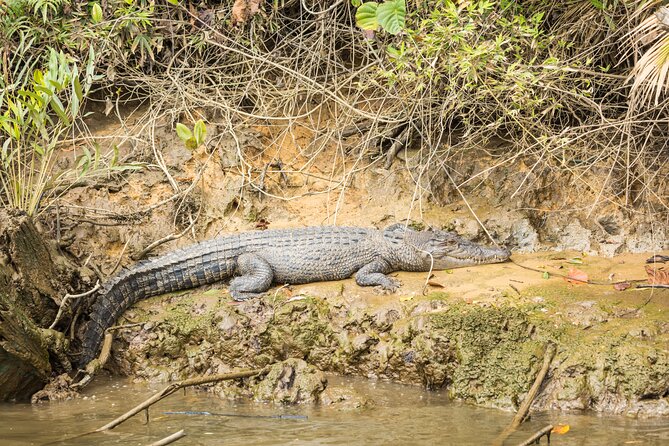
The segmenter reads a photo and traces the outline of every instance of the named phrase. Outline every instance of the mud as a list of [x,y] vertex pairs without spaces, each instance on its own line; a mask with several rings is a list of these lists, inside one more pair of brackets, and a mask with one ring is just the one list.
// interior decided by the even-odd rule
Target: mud
[[[126,312],[125,321],[142,324],[119,332],[109,370],[141,380],[164,381],[269,364],[294,357],[319,370],[445,389],[452,397],[487,406],[512,409],[522,400],[540,366],[547,342],[559,345],[549,377],[536,403],[536,408],[585,409],[634,415],[667,414],[668,367],[666,290],[615,290],[610,286],[575,286],[506,263],[437,273],[426,290],[426,275],[398,274],[404,285],[398,295],[380,296],[345,281],[272,289],[266,298],[237,305],[231,302],[224,285],[149,299]],[[114,173],[66,192],[57,210],[46,211],[42,224],[68,255],[104,278],[136,262],[149,244],[166,237],[175,239],[152,249],[150,256],[218,235],[245,230],[331,224],[383,227],[401,220],[419,227],[429,225],[456,231],[479,242],[503,244],[513,248],[516,261],[560,275],[570,267],[569,259],[586,259],[581,268],[600,281],[645,278],[641,252],[656,253],[669,249],[667,213],[651,214],[627,205],[624,198],[598,195],[606,172],[594,173],[588,184],[567,174],[532,168],[531,160],[516,159],[500,164],[489,150],[472,149],[471,155],[450,167],[449,177],[418,164],[418,151],[404,151],[388,170],[380,167],[386,157],[342,155],[335,144],[321,144],[312,130],[298,122],[265,127],[237,125],[233,136],[224,123],[208,122],[208,143],[193,151],[186,149],[173,131],[171,122],[159,122],[153,140],[147,138],[142,118],[128,113],[122,126],[97,114],[95,134],[105,145],[117,145],[120,159],[148,162],[143,170]],[[278,400],[293,401],[294,395],[278,392]],[[164,170],[157,167],[154,149],[162,156]]]
[[[299,358],[323,371],[424,386],[430,389],[446,389],[452,398],[485,406],[512,409],[522,401],[540,368],[548,341],[559,347],[534,409],[586,409],[632,416],[669,416],[668,290],[640,290],[614,291],[613,286],[573,285],[559,278],[543,279],[542,275],[508,263],[436,273],[430,282],[446,288],[431,287],[423,296],[424,275],[409,273],[398,274],[404,284],[399,295],[381,296],[356,286],[352,280],[273,289],[267,298],[234,304],[223,287],[152,298],[137,305],[126,314],[126,322],[142,324],[122,331],[115,342],[112,371],[148,381],[180,379],[197,374],[222,373],[235,368],[254,368],[291,358]],[[588,258],[581,267],[597,277],[597,273],[631,278],[643,272],[641,255],[611,259]],[[517,257],[517,262],[558,272],[569,262],[537,254]]]

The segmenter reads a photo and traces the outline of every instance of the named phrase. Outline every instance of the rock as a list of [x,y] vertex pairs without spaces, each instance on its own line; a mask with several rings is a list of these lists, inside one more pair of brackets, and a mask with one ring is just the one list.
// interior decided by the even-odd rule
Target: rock
[[567,225],[563,230],[556,250],[571,250],[583,252],[590,252],[591,248],[590,238],[592,233],[591,231],[583,227],[578,220],[574,220]]
[[511,228],[511,236],[515,243],[516,249],[513,250],[516,252],[533,252],[539,249],[540,246],[539,241],[539,236],[537,232],[531,224],[528,219],[524,218],[512,223]]
[[319,402],[321,393],[327,388],[327,380],[323,372],[299,359],[290,359],[270,366],[269,372],[261,377],[252,379],[250,390],[256,401],[269,402],[290,405]]

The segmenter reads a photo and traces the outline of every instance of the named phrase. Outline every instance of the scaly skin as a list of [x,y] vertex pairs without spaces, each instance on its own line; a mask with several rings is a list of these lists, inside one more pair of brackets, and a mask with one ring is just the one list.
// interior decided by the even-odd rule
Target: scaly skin
[[377,286],[392,293],[400,286],[398,281],[385,275],[394,271],[429,271],[505,261],[511,256],[507,249],[483,247],[446,231],[414,231],[398,223],[382,230],[353,227],[315,227],[296,229],[259,231],[243,233],[201,242],[146,262],[142,262],[114,277],[104,285],[93,307],[83,338],[83,347],[80,365],[84,366],[98,354],[106,329],[113,325],[125,310],[141,299],[230,279],[229,290],[233,299],[240,301],[262,295],[273,283],[292,284],[344,279],[354,275],[359,286]]

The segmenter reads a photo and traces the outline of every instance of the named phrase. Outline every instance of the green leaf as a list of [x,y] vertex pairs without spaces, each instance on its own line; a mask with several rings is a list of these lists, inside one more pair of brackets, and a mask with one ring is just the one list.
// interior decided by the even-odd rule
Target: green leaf
[[184,125],[180,123],[176,123],[176,130],[177,134],[182,141],[186,142],[192,138],[192,132]]
[[70,126],[70,121],[60,100],[57,96],[52,96],[50,104],[52,108],[56,113],[60,119],[66,126]]
[[550,278],[550,274],[546,271],[544,273],[543,271],[542,278],[544,279],[548,279]]
[[377,2],[368,2],[363,4],[357,9],[356,14],[356,25],[364,30],[378,30],[379,23],[377,20],[377,10],[379,6]]
[[102,21],[103,17],[103,13],[101,8],[99,4],[98,3],[94,3],[91,12],[91,16],[93,23],[98,23]]
[[405,0],[389,0],[377,6],[376,17],[383,29],[392,34],[397,34],[405,29],[406,7]]
[[199,146],[204,143],[206,136],[206,126],[202,120],[198,120],[195,124],[194,129],[194,136],[196,145]]
[[351,0],[351,5],[356,8],[357,8],[362,5],[362,0]]
[[44,76],[42,71],[38,69],[33,72],[33,78],[36,83],[42,85],[44,84]]
[[167,2],[173,5],[177,6],[179,5],[179,1],[177,0],[167,0]]

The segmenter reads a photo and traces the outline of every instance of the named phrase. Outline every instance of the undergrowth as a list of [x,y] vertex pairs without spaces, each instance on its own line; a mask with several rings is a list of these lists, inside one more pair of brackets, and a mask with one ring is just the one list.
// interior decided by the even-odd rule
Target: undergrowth
[[[325,152],[333,156],[330,191],[344,189],[356,172],[370,166],[391,167],[398,151],[410,149],[404,163],[417,185],[417,197],[431,193],[436,178],[447,178],[451,187],[461,192],[494,167],[521,161],[529,167],[517,193],[534,188],[534,178],[558,173],[569,179],[565,187],[580,188],[593,197],[589,207],[610,202],[630,212],[666,213],[669,208],[666,75],[669,65],[661,56],[666,46],[663,2],[652,0],[488,1],[419,1],[406,3],[401,22],[380,21],[377,30],[357,28],[355,15],[362,2],[290,0],[267,2],[253,0],[186,2],[133,0],[81,3],[68,0],[11,0],[5,4],[0,33],[3,44],[3,93],[27,88],[32,71],[44,62],[49,46],[81,62],[91,47],[95,52],[95,73],[105,77],[97,82],[93,97],[113,105],[141,99],[150,105],[142,119],[146,122],[145,143],[149,148],[158,122],[223,121],[208,145],[214,148],[220,138],[234,138],[241,164],[239,171],[251,189],[283,199],[293,198],[292,191],[279,188],[280,171],[297,160],[282,159],[281,147],[287,139],[298,145],[301,162],[291,174],[307,176],[310,164]],[[259,124],[270,128],[271,140],[259,151],[245,150],[236,137],[242,129]],[[493,158],[491,167],[472,173],[458,172],[458,166],[480,148]],[[313,135],[307,142],[298,142],[293,133],[299,127]],[[592,183],[589,177],[594,172],[604,172],[604,182]],[[276,185],[267,173],[269,163],[275,165]],[[170,181],[176,193],[183,192],[175,181]]]

